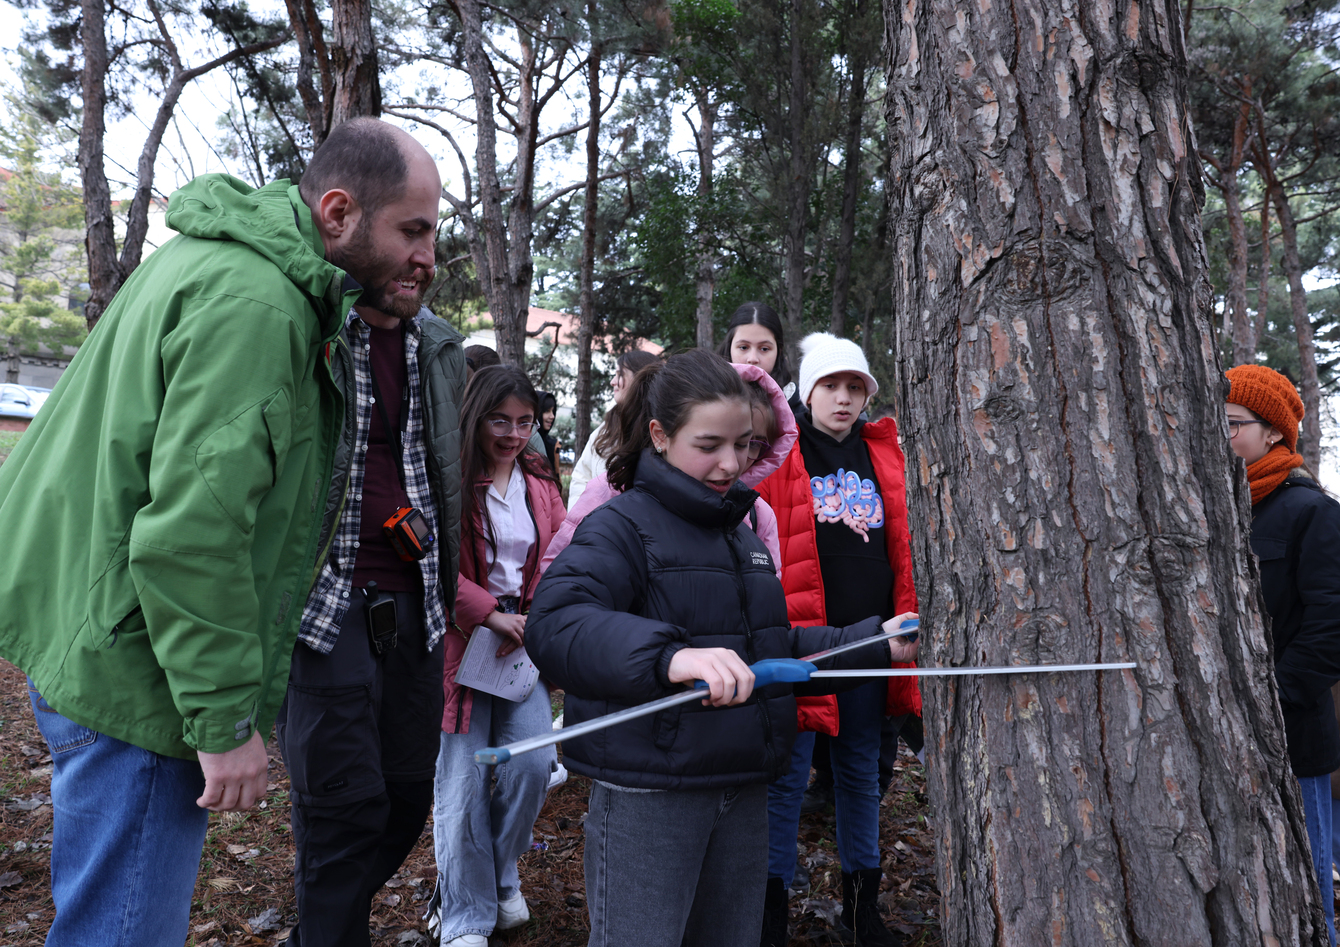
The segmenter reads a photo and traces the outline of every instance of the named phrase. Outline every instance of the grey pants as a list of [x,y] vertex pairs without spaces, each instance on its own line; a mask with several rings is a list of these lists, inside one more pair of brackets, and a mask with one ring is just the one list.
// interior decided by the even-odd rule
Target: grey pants
[[594,783],[586,822],[585,879],[591,926],[590,947],[734,947],[756,943],[761,929],[767,869],[767,788],[765,783],[724,789],[653,792],[624,792]]

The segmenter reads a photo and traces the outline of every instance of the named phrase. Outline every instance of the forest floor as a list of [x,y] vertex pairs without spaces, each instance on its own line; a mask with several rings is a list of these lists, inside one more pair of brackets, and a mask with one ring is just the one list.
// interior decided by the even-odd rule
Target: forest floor
[[[293,856],[285,769],[272,739],[268,791],[262,807],[243,813],[211,815],[191,916],[188,944],[194,947],[270,947],[283,941],[296,918],[292,879]],[[50,758],[34,723],[22,672],[0,660],[0,947],[35,947],[42,944],[53,915],[49,884],[51,827]],[[493,947],[581,947],[588,934],[582,869],[583,827],[590,781],[575,776],[552,793],[535,826],[535,847],[520,860],[522,887],[533,917],[525,926],[492,938]],[[909,947],[938,947],[941,943],[932,839],[928,830],[923,769],[904,748],[880,812],[885,876],[880,902],[888,926],[902,933]],[[799,842],[812,879],[812,891],[791,901],[792,947],[836,942],[832,920],[842,901],[832,811],[803,817]],[[374,946],[425,947],[429,942],[422,916],[435,881],[431,822],[404,867],[376,897],[372,922]]]

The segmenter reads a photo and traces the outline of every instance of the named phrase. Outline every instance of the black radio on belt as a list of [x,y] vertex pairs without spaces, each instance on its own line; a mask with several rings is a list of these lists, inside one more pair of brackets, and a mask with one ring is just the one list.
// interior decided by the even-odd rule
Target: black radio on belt
[[379,656],[396,647],[398,640],[397,617],[394,597],[381,597],[375,581],[369,581],[365,590],[366,621],[371,645],[375,654]]
[[429,554],[434,538],[429,528],[427,519],[414,507],[400,507],[383,524],[384,534],[394,550],[402,561],[408,562],[421,560]]

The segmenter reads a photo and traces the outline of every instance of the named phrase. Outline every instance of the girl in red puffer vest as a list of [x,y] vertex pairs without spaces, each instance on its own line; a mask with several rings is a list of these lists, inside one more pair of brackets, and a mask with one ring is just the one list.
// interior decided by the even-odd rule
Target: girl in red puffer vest
[[[788,617],[796,625],[844,624],[847,614],[891,616],[916,610],[905,500],[904,463],[893,418],[864,422],[860,414],[878,387],[857,344],[826,334],[814,334],[801,343],[799,442],[780,469],[757,488],[776,512]],[[770,862],[762,945],[786,944],[787,890],[795,873],[798,820],[817,730],[831,735],[839,854],[843,870],[844,903],[842,921],[855,935],[855,943],[875,947],[896,943],[879,918],[876,901],[881,877],[878,840],[879,788],[878,771],[882,724],[886,715],[921,713],[920,696],[913,678],[866,683],[833,697],[798,699],[801,734],[794,745],[791,770],[769,787]]]

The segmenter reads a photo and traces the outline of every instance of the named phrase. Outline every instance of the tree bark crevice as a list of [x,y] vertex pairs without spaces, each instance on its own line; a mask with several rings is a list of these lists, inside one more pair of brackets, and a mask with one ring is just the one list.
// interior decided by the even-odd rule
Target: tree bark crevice
[[1185,58],[1175,4],[1092,9],[1071,0],[1014,0],[1008,7],[916,0],[884,9],[889,63],[887,113],[897,151],[890,166],[900,427],[908,457],[912,536],[923,619],[938,632],[922,651],[929,664],[1134,660],[1134,671],[997,680],[923,682],[927,721],[933,729],[929,787],[938,818],[945,941],[953,944],[1034,945],[1044,930],[1059,945],[1163,943],[1171,930],[1185,944],[1324,943],[1318,900],[1305,884],[1308,862],[1298,795],[1291,787],[1265,632],[1254,593],[1245,514],[1223,428],[1222,388],[1197,205],[1202,198],[1185,110]]

